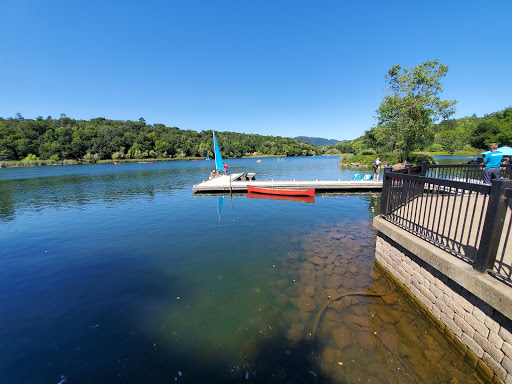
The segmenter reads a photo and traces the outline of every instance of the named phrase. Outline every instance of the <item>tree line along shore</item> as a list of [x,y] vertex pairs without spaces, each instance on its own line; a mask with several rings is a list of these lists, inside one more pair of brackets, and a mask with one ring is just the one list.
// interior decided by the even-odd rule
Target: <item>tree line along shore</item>
[[[376,111],[377,124],[358,138],[323,147],[305,141],[282,137],[230,132],[215,132],[223,158],[239,158],[243,157],[340,155],[341,164],[359,163],[368,165],[378,154],[382,160],[391,164],[403,162],[417,163],[433,159],[425,153],[440,152],[451,154],[461,151],[473,155],[485,150],[489,143],[496,142],[501,146],[512,144],[512,107],[478,117],[474,114],[470,117],[452,119],[457,101],[441,99],[441,79],[448,73],[448,68],[435,60],[410,68],[403,68],[399,65],[392,66],[385,76],[389,91]],[[19,112],[13,117],[0,119],[0,167],[62,164],[93,163],[103,161],[124,161],[193,159],[213,157],[213,144],[212,129],[199,132],[156,124],[147,124],[142,117],[137,121],[111,120],[101,117],[88,120],[75,120],[63,114],[58,119],[38,117],[34,119],[25,119]]]
[[[162,124],[149,125],[142,121],[123,121],[100,118],[89,120],[76,120],[64,117],[58,119],[46,118],[28,119],[19,116],[11,118],[0,118],[0,167],[15,167],[49,165],[62,165],[107,162],[123,162],[147,160],[195,160],[213,156],[212,130],[198,132],[171,127],[166,127]],[[284,156],[311,156],[322,155],[341,156],[341,162],[347,164],[352,163],[369,164],[377,154],[391,165],[400,161],[399,157],[387,148],[387,143],[375,143],[370,130],[359,138],[323,147],[288,138],[229,132],[216,132],[221,150],[225,158]],[[410,161],[416,163],[422,160],[429,160],[431,155],[476,155],[486,148],[488,141],[507,143],[512,135],[512,107],[499,112],[492,113],[481,118],[475,116],[443,121],[433,127],[433,137],[411,156]]]

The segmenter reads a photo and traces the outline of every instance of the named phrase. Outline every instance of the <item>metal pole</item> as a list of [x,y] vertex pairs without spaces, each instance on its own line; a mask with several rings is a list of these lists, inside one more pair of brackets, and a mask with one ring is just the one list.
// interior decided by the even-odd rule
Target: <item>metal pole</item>
[[383,184],[381,196],[381,207],[380,212],[381,216],[386,217],[388,213],[388,200],[389,190],[391,183],[389,175],[391,168],[386,167],[384,168],[383,177]]

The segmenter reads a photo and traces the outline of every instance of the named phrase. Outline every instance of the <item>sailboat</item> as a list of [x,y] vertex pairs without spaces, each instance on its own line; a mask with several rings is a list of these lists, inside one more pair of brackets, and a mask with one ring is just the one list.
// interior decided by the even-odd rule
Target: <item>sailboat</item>
[[205,160],[211,160],[211,157],[210,159],[209,155],[208,153]]
[[216,170],[220,172],[221,171],[223,170],[223,162],[219,147],[215,136],[215,133],[213,132],[214,147],[215,161]]

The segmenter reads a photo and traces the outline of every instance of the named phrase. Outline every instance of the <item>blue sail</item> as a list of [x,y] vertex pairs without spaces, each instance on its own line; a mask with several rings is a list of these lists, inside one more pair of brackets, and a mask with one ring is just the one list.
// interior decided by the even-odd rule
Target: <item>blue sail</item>
[[222,171],[223,169],[223,162],[219,147],[215,136],[215,133],[213,133],[214,147],[215,156],[215,160],[216,170]]

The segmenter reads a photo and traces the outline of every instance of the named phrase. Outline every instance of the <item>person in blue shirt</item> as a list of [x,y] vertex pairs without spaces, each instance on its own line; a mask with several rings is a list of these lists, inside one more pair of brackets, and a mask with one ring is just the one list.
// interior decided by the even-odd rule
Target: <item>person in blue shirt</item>
[[484,178],[484,184],[490,185],[493,178],[499,178],[500,174],[500,167],[503,155],[500,151],[497,151],[498,145],[495,143],[491,143],[489,146],[489,150],[490,152],[486,155],[484,159],[483,164],[485,166],[483,180]]

